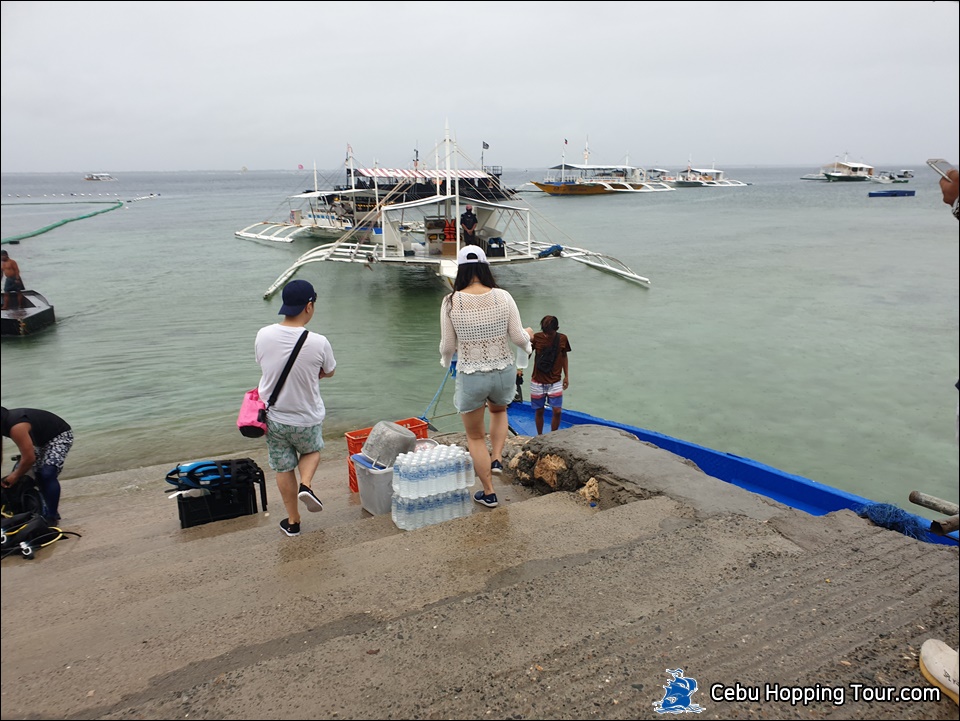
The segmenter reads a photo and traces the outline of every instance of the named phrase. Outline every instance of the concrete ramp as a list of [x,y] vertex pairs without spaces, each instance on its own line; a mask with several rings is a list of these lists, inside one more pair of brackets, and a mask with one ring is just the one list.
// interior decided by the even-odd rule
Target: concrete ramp
[[[695,698],[704,718],[957,718],[951,700],[854,702],[853,687],[925,687],[915,655],[928,636],[957,644],[957,553],[877,528],[847,512],[820,518],[749,499],[742,514],[729,498],[708,513],[688,500],[695,481],[688,466],[676,467],[678,493],[656,492],[621,505],[592,507],[574,491],[539,496],[505,475],[495,480],[502,507],[409,532],[397,530],[388,516],[371,517],[348,490],[345,444],[329,443],[315,486],[326,510],[303,516],[303,536],[287,539],[276,525],[285,516],[265,458],[255,458],[269,478],[269,512],[181,530],[163,478],[170,466],[64,481],[63,527],[84,534],[40,551],[34,561],[13,557],[2,561],[2,718],[380,718],[654,718],[671,668],[698,682]],[[776,699],[713,700],[710,687],[761,688],[773,682],[781,688],[820,687],[820,699],[803,705]],[[669,489],[669,472],[658,466],[657,481]],[[833,689],[847,694],[839,707]]]

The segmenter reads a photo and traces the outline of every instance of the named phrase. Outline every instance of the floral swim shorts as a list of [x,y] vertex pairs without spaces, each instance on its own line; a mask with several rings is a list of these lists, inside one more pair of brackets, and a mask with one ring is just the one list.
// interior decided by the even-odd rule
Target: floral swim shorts
[[266,438],[268,451],[268,462],[271,469],[278,472],[288,472],[296,469],[301,455],[322,451],[324,447],[322,432],[322,423],[312,426],[303,427],[287,425],[272,421],[268,417]]

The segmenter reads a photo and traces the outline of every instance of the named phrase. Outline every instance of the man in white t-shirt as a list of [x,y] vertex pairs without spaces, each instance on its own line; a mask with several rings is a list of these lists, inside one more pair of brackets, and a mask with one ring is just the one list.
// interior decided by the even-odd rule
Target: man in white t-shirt
[[[288,536],[300,535],[300,517],[298,499],[312,512],[322,511],[322,503],[312,489],[312,482],[320,461],[320,452],[324,446],[322,432],[325,409],[319,390],[319,380],[334,375],[336,364],[331,345],[325,336],[309,331],[274,404],[267,410],[267,433],[268,463],[277,475],[277,483],[288,517],[280,522],[281,530]],[[254,354],[262,372],[259,388],[260,397],[266,399],[270,397],[297,343],[315,312],[316,293],[312,285],[304,280],[292,280],[282,290],[283,304],[278,314],[285,317],[280,322],[261,328],[256,337]]]

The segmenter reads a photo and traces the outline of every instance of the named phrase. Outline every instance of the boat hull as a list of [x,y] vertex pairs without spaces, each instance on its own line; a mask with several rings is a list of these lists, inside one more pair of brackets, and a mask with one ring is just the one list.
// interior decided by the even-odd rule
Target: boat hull
[[[25,303],[22,308],[16,307],[0,311],[0,334],[4,337],[22,337],[32,335],[46,328],[55,324],[56,320],[53,306],[38,292],[31,290],[25,290],[21,292]],[[10,302],[12,306],[16,304],[16,294],[11,294]]]
[[[604,426],[626,431],[641,440],[692,461],[706,474],[810,514],[818,516],[840,510],[851,510],[855,512],[875,502],[866,498],[780,470],[759,462],[685,441],[645,429],[611,421],[563,408],[560,429],[587,424]],[[508,408],[508,422],[512,430],[519,435],[536,435],[534,411],[528,402],[514,402]],[[928,531],[926,541],[934,543],[958,546],[958,532],[943,537]],[[930,521],[917,517],[928,528]]]
[[829,182],[861,182],[868,181],[872,178],[869,176],[852,175],[833,173],[825,173],[825,179]]
[[550,195],[579,196],[609,194],[618,192],[600,185],[581,183],[555,183],[531,181],[537,188]]
[[916,192],[915,190],[885,190],[881,191],[872,191],[868,193],[868,197],[911,197],[915,196]]

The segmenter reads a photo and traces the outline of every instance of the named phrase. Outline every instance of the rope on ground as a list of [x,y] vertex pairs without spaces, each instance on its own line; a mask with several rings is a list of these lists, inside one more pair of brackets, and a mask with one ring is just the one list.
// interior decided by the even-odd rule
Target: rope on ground
[[71,222],[84,219],[115,210],[124,206],[123,201],[71,201],[64,203],[5,203],[2,205],[53,205],[76,204],[110,204],[111,207],[98,210],[75,217],[62,220],[55,223],[30,232],[0,239],[0,244],[14,243],[24,239],[40,235]]

